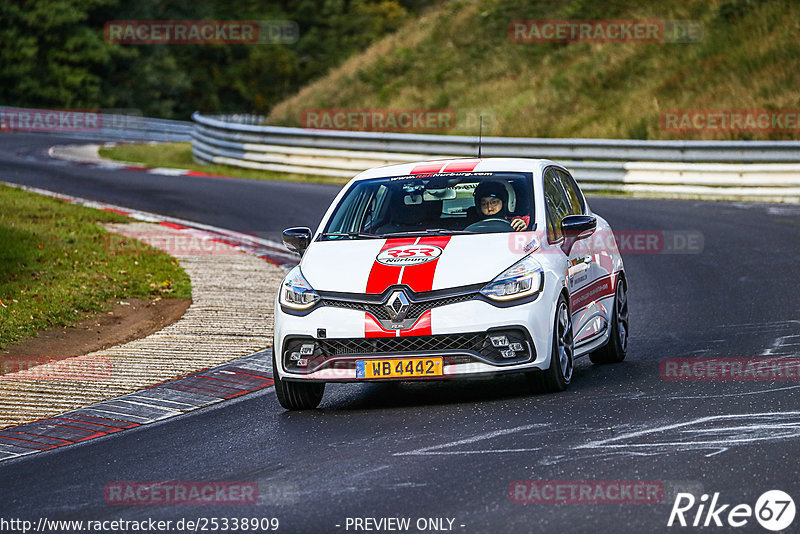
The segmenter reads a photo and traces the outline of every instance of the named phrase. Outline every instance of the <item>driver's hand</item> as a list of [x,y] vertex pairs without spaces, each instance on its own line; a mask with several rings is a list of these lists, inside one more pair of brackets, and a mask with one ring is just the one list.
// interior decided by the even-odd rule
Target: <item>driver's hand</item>
[[521,231],[526,229],[527,225],[523,219],[521,218],[516,218],[511,221],[511,226],[514,231]]

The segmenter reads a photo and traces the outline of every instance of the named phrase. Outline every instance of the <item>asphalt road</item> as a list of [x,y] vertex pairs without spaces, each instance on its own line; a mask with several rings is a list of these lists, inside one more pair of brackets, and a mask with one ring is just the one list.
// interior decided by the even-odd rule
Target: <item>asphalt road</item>
[[[800,206],[593,197],[589,204],[618,231],[691,231],[703,234],[703,252],[690,254],[623,254],[629,283],[632,337],[625,363],[595,367],[586,359],[578,360],[571,389],[561,394],[531,395],[520,377],[464,382],[388,385],[330,385],[319,411],[288,414],[280,408],[271,388],[170,420],[73,446],[0,463],[0,518],[91,520],[138,519],[279,518],[279,532],[361,532],[347,518],[411,518],[410,532],[417,532],[418,518],[448,518],[454,532],[567,532],[620,533],[698,531],[696,527],[667,526],[676,491],[719,496],[718,503],[731,505],[720,517],[725,527],[707,526],[706,532],[768,532],[751,516],[743,527],[733,529],[724,522],[733,504],[754,505],[763,491],[784,490],[800,505],[800,381],[667,381],[659,375],[659,362],[666,357],[800,357]],[[273,237],[285,226],[318,222],[336,187],[301,184],[161,176],[56,164],[41,156],[52,140],[44,136],[2,134],[0,138],[0,179]],[[117,481],[199,481],[257,482],[260,497],[256,505],[108,505],[104,499],[104,485]],[[514,481],[654,481],[668,493],[661,504],[517,504],[508,497]],[[696,504],[685,516],[691,524],[698,509]],[[786,532],[800,530],[798,517]]]

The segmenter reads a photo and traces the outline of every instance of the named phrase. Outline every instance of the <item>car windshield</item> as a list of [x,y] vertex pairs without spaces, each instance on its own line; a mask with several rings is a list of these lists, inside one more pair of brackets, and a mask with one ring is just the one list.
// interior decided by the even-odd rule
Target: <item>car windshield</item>
[[455,172],[378,178],[361,181],[352,186],[337,205],[320,238],[324,240],[343,239],[363,239],[401,235],[431,234],[482,233],[508,232],[533,229],[533,211],[532,174],[521,172]]

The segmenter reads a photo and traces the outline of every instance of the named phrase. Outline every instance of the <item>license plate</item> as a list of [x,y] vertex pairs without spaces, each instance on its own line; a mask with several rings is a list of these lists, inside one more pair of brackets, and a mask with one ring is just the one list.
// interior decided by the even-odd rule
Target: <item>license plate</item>
[[443,372],[442,358],[411,358],[407,359],[375,360],[360,360],[356,362],[356,378],[401,378],[435,376],[441,376]]

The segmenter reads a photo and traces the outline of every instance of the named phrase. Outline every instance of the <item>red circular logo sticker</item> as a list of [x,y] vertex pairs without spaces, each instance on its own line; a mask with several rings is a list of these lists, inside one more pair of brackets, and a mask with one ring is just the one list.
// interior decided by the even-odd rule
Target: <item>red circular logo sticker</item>
[[422,264],[436,259],[442,254],[442,250],[439,246],[431,245],[418,244],[416,245],[406,245],[390,248],[382,251],[376,258],[377,262],[384,265],[397,266],[404,266]]

